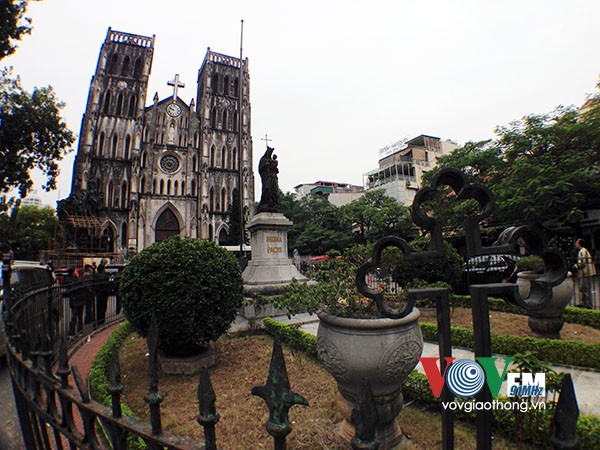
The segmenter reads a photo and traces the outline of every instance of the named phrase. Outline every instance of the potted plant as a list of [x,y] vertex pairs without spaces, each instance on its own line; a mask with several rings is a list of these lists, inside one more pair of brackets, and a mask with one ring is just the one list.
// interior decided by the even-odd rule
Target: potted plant
[[[553,338],[560,338],[560,331],[564,324],[564,312],[571,299],[573,291],[573,281],[572,274],[569,272],[563,282],[552,288],[552,298],[549,304],[541,310],[528,311],[528,324],[531,330],[546,337]],[[533,255],[529,255],[520,258],[517,262],[515,270],[517,278],[517,283],[521,297],[525,298],[529,297],[532,282],[541,277],[544,272],[544,264],[541,257]]]
[[158,328],[158,344],[162,368],[165,372],[190,374],[200,370],[202,365],[211,365],[215,356],[207,358],[210,343],[226,332],[235,318],[241,305],[243,295],[241,270],[234,255],[210,241],[174,237],[146,248],[134,257],[122,274],[119,289],[125,316],[140,335],[146,336],[152,316],[156,317]]
[[[356,284],[356,273],[361,261],[353,258],[353,262],[345,258],[337,257],[321,261],[315,265],[310,275],[316,283],[312,284],[293,282],[286,287],[276,306],[287,308],[290,315],[305,311],[318,314],[320,322],[317,334],[317,348],[319,356],[325,367],[338,383],[338,405],[344,419],[339,429],[340,436],[348,442],[354,437],[351,414],[364,379],[369,380],[378,408],[379,424],[375,432],[383,448],[392,448],[402,441],[403,433],[396,419],[404,403],[400,386],[416,365],[423,348],[423,340],[418,321],[421,312],[415,307],[406,317],[395,319],[382,317],[373,301],[359,293]],[[386,288],[394,284],[394,292],[390,291],[386,294],[390,301],[405,302],[406,291],[390,280],[397,277],[390,268],[402,264],[401,256],[391,251],[383,256],[381,271],[374,273],[369,281],[371,285]]]

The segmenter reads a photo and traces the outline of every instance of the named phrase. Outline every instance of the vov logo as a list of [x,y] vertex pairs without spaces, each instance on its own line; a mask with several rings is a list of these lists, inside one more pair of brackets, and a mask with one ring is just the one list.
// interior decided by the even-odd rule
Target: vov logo
[[457,359],[453,357],[445,357],[447,366],[443,375],[437,363],[441,358],[433,357],[424,357],[418,358],[423,367],[434,397],[439,398],[445,383],[451,393],[460,398],[466,398],[476,396],[482,389],[486,381],[493,398],[498,397],[503,382],[507,379],[507,396],[512,397],[534,397],[545,396],[545,373],[507,373],[507,370],[515,357],[504,356],[504,368],[499,372],[496,366],[497,357],[477,357],[475,361],[468,359]]

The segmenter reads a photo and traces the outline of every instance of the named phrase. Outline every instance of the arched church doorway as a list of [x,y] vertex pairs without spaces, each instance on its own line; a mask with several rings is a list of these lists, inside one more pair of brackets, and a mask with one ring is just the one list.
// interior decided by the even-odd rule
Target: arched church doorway
[[179,234],[180,230],[179,222],[177,218],[171,209],[166,208],[163,212],[159,217],[156,223],[155,232],[155,242],[159,242],[167,239],[172,236]]

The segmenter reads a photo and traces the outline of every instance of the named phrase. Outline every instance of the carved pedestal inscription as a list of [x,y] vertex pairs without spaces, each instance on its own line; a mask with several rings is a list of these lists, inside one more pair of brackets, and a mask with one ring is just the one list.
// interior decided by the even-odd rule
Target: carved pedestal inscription
[[270,236],[266,236],[267,249],[267,253],[282,253],[283,251],[283,240],[282,236],[274,235]]

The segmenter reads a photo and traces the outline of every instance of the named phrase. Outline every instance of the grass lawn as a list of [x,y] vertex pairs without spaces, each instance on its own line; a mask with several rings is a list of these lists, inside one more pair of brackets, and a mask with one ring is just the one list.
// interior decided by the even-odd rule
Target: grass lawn
[[[273,341],[269,336],[257,335],[241,337],[224,336],[216,344],[219,363],[209,371],[217,399],[216,406],[221,419],[217,425],[217,444],[221,449],[238,450],[272,448],[272,440],[263,427],[269,415],[262,399],[251,395],[251,388],[266,383]],[[289,449],[346,449],[335,433],[335,425],[342,419],[336,408],[337,387],[334,380],[316,360],[283,348],[292,390],[301,394],[308,400],[310,407],[294,406],[290,411],[290,419],[293,423],[293,430],[287,439]],[[187,436],[191,439],[203,440],[203,432],[195,420],[198,413],[196,395],[198,377],[174,376],[161,375],[159,387],[166,397],[161,406],[163,429],[167,432]],[[148,390],[146,345],[144,340],[132,333],[121,349],[121,360],[124,387],[124,401],[142,418],[149,418],[143,398]],[[407,449],[429,449],[441,447],[441,422],[439,413],[422,409],[415,406],[404,407],[399,417],[402,429],[410,438]],[[455,429],[455,449],[475,449],[477,441],[473,425],[458,422]],[[521,449],[526,447],[497,436],[493,447],[500,449]]]

